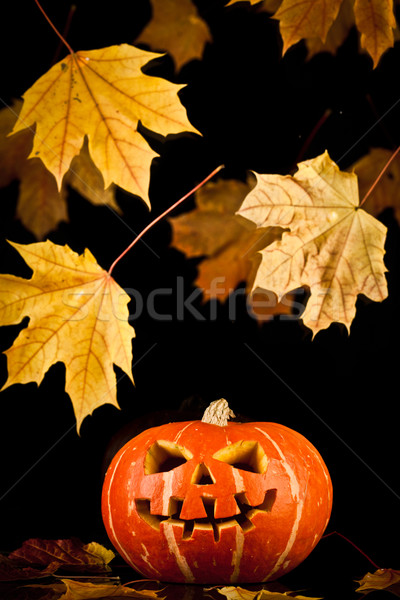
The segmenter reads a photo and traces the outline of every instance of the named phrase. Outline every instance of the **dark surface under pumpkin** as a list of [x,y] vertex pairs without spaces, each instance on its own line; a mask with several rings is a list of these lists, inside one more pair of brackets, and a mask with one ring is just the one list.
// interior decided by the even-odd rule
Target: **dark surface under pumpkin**
[[143,575],[163,581],[211,584],[272,581],[291,570],[306,558],[320,539],[328,523],[332,505],[332,486],[328,471],[319,453],[306,438],[285,426],[273,423],[231,423],[221,426],[199,421],[187,421],[168,424],[148,429],[132,439],[116,454],[107,472],[103,488],[102,507],[103,520],[110,540],[124,560]]

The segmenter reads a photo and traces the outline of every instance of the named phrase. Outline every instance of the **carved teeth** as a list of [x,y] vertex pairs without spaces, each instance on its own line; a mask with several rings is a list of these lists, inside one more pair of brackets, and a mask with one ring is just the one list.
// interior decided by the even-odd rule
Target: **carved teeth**
[[235,526],[238,524],[245,532],[253,528],[254,526],[251,520],[255,513],[260,511],[267,512],[271,511],[276,498],[276,489],[271,489],[266,492],[263,503],[257,506],[252,506],[248,503],[244,494],[235,494],[235,498],[237,505],[240,509],[240,513],[232,516],[220,518],[215,518],[215,498],[202,498],[207,517],[195,519],[181,519],[180,516],[183,503],[183,499],[172,498],[170,499],[168,515],[161,515],[151,514],[150,509],[150,500],[146,499],[135,499],[136,509],[140,517],[155,529],[159,530],[161,522],[166,520],[183,526],[182,538],[186,539],[191,538],[195,529],[212,530],[216,541],[220,539],[220,530],[228,526]]

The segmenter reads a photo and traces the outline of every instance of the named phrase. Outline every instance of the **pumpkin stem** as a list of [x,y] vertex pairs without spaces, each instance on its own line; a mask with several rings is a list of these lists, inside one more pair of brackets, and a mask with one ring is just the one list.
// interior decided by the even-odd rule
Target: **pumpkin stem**
[[210,424],[214,424],[222,427],[227,425],[229,418],[233,418],[236,416],[233,412],[229,407],[228,402],[223,398],[210,402],[212,403],[206,409],[202,418],[202,422],[205,422]]

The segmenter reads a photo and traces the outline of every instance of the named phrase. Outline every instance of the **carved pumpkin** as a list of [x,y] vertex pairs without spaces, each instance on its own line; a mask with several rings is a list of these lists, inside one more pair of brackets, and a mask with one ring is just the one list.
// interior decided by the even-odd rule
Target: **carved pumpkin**
[[320,455],[312,444],[300,434],[282,425],[262,422],[248,423],[227,423],[226,414],[218,424],[211,424],[206,414],[214,411],[232,414],[224,399],[211,404],[205,414],[206,420],[171,423],[146,430],[128,442],[115,456],[106,474],[102,497],[103,520],[109,537],[119,554],[135,569],[147,577],[176,582],[219,584],[242,582],[260,582],[275,579],[294,568],[307,557],[322,536],[329,520],[332,503],[332,486],[328,471]]

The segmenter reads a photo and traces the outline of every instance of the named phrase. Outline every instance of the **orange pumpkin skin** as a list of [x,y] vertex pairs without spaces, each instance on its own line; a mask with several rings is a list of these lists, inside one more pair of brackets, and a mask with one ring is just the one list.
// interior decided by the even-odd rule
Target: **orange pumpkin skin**
[[127,563],[145,576],[163,581],[209,584],[253,583],[276,579],[294,568],[306,558],[320,539],[329,521],[332,504],[332,485],[328,470],[317,450],[304,436],[280,424],[260,422],[250,423],[231,423],[221,426],[198,421],[188,421],[163,425],[146,430],[128,442],[113,459],[105,477],[102,495],[102,514],[106,531],[115,548]]

